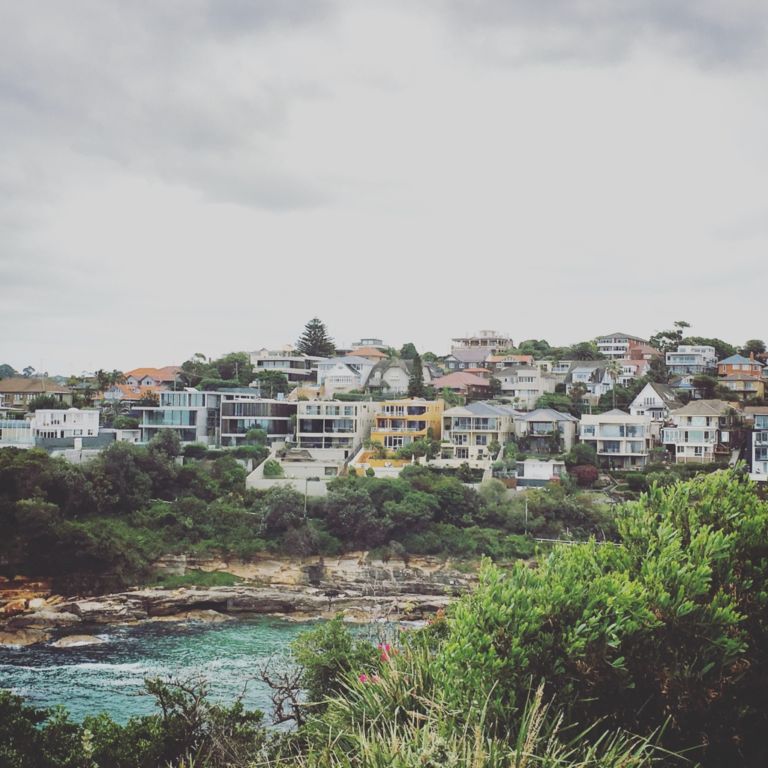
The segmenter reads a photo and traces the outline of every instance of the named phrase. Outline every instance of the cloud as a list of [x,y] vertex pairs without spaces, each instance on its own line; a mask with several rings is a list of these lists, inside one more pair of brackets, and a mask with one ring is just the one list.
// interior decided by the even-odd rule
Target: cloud
[[592,64],[610,64],[629,56],[639,47],[653,47],[687,58],[704,67],[738,67],[764,64],[768,58],[768,6],[756,0],[551,0],[450,0],[434,4],[453,27],[459,47],[465,43],[478,53],[508,64],[520,64],[536,62],[576,61]]
[[56,184],[60,178],[35,164],[36,158],[59,163],[62,155],[101,160],[137,173],[187,185],[215,197],[266,208],[282,209],[320,204],[324,198],[316,185],[305,183],[280,156],[279,143],[290,124],[292,104],[301,99],[322,97],[322,89],[310,78],[276,77],[274,67],[265,66],[265,59],[286,36],[300,36],[307,30],[330,22],[334,7],[329,3],[224,1],[110,3],[81,1],[76,3],[35,5],[7,4],[0,13],[0,142],[4,168],[24,156],[28,173],[43,187]]

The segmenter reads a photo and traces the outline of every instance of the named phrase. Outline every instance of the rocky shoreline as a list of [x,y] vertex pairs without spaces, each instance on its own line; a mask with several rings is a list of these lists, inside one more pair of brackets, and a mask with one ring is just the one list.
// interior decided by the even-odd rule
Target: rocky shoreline
[[185,561],[184,570],[219,570],[238,574],[245,581],[237,586],[165,588],[149,587],[95,597],[63,598],[59,596],[37,597],[17,602],[13,611],[6,610],[6,618],[0,620],[0,646],[24,646],[49,641],[56,636],[58,647],[71,647],[99,641],[92,634],[107,625],[134,624],[150,621],[221,621],[239,617],[266,615],[300,621],[331,618],[341,611],[347,620],[356,622],[422,620],[444,608],[469,589],[474,580],[474,574],[460,573],[444,562],[422,558],[421,564],[369,562],[365,557],[357,557],[355,568],[352,555],[330,563],[282,560],[282,568],[275,568],[275,559],[256,564],[237,564],[224,568],[214,561]]

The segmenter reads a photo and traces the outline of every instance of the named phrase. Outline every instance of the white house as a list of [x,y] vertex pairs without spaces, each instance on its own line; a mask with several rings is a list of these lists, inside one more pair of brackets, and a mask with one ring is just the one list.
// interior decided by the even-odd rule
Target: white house
[[310,401],[298,401],[297,406],[297,423],[296,436],[298,449],[310,449],[314,452],[318,449],[334,449],[343,451],[345,458],[369,436],[379,404],[370,402]]
[[36,410],[32,419],[32,429],[36,438],[47,439],[60,439],[78,437],[96,437],[99,433],[99,410],[82,410],[74,408],[65,410],[43,409]]
[[647,415],[631,415],[617,409],[602,414],[582,415],[580,427],[580,440],[596,449],[599,466],[613,468],[643,467],[647,462],[652,440],[651,431],[651,417]]
[[443,412],[441,458],[477,460],[495,457],[491,450],[496,443],[496,451],[503,447],[514,435],[514,426],[513,419],[517,412],[509,406],[477,401],[461,406],[451,408]]
[[265,348],[250,353],[250,360],[257,372],[264,371],[271,371],[283,373],[291,384],[312,384],[317,380],[318,364],[327,358],[309,356],[299,353],[291,347],[287,346],[279,350],[269,350]]
[[676,351],[666,352],[666,364],[670,373],[675,375],[702,374],[715,371],[717,364],[717,355],[714,347],[706,345],[679,345]]
[[374,364],[371,360],[353,355],[332,358],[319,362],[317,368],[317,382],[326,398],[332,398],[336,392],[349,392],[353,390],[362,389]]
[[668,385],[649,381],[630,404],[630,415],[635,416],[649,416],[653,422],[662,422],[668,419],[671,411],[681,408],[683,404],[678,398],[673,390]]
[[514,400],[515,406],[527,410],[534,409],[539,398],[546,393],[554,393],[558,380],[557,376],[543,371],[539,367],[527,366],[515,366],[506,368],[495,375],[501,383],[501,391],[503,395]]

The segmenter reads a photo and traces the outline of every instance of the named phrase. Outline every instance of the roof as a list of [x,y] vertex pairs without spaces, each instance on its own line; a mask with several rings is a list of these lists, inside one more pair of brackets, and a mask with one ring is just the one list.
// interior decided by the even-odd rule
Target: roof
[[123,373],[126,377],[131,376],[140,379],[148,376],[161,381],[174,381],[176,375],[182,371],[182,368],[178,366],[166,366],[159,368],[147,367],[137,368]]
[[538,408],[533,411],[521,415],[518,420],[529,422],[542,422],[563,421],[578,422],[579,420],[569,413],[560,412],[551,408]]
[[488,355],[485,362],[493,363],[497,363],[505,361],[517,361],[518,363],[531,365],[534,361],[533,355],[524,355],[510,354],[508,355],[499,354],[495,355]]
[[672,409],[680,407],[683,405],[670,386],[662,383],[654,382],[650,382],[645,386],[650,386],[664,403]]
[[117,384],[107,390],[107,392],[115,392],[117,389],[120,393],[120,400],[127,401],[137,401],[149,396],[156,395],[160,392],[168,390],[165,386],[149,385],[134,386],[127,384]]
[[48,378],[36,377],[11,377],[0,380],[0,392],[7,393],[60,393],[69,394],[73,391],[68,387],[60,385]]
[[513,416],[520,413],[509,406],[498,404],[494,404],[481,401],[476,401],[463,406],[458,406],[444,411],[443,416],[450,416],[465,417],[476,416],[482,417],[487,416]]
[[607,334],[596,337],[598,340],[619,337],[646,343],[644,342],[648,341],[640,337],[633,336],[633,335],[621,332],[615,332],[613,333]]
[[726,358],[720,361],[718,361],[718,365],[722,365],[724,364],[728,365],[735,364],[754,364],[763,368],[764,364],[759,361],[752,358],[748,358],[741,355],[736,354]]
[[457,371],[435,379],[431,383],[436,389],[440,389],[444,387],[453,388],[483,387],[486,388],[490,387],[489,381],[474,374],[463,371]]
[[485,362],[488,355],[488,347],[458,347],[453,349],[451,353],[447,358],[454,357],[457,361],[465,363],[480,363]]
[[717,399],[701,400],[693,400],[681,408],[673,410],[672,416],[698,415],[711,416],[720,416],[735,408],[733,403],[728,402]]
[[348,356],[355,356],[369,358],[373,357],[380,359],[389,357],[379,349],[374,347],[367,346],[365,347],[360,347],[354,348],[353,354]]
[[324,360],[319,364],[326,368],[330,365],[344,364],[342,365],[368,365],[372,362],[366,358],[350,354],[351,355],[329,358]]
[[743,409],[746,416],[764,415],[768,415],[768,406],[747,406]]

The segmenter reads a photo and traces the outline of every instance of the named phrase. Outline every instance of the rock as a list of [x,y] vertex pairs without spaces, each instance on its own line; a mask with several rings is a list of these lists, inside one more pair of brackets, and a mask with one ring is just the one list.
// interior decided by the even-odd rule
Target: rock
[[86,600],[80,600],[62,604],[58,610],[69,611],[77,615],[82,622],[88,624],[102,624],[125,623],[147,618],[147,613],[140,600],[131,599],[131,594],[124,595],[112,595],[101,598]]
[[10,628],[38,628],[43,629],[52,627],[71,626],[80,623],[81,619],[78,615],[69,612],[56,610],[41,610],[12,617],[6,622],[6,626]]
[[29,600],[28,605],[29,610],[39,610],[45,607],[47,602],[45,598],[34,598]]
[[212,623],[220,623],[235,620],[234,617],[226,615],[217,611],[210,609],[205,610],[193,610],[171,615],[157,616],[150,617],[148,621],[159,622],[201,621]]
[[60,639],[50,644],[54,647],[59,648],[67,648],[102,644],[106,642],[104,639],[90,635],[71,635]]
[[23,647],[47,641],[50,636],[47,632],[37,629],[19,629],[11,631],[4,631],[0,630],[0,646]]

